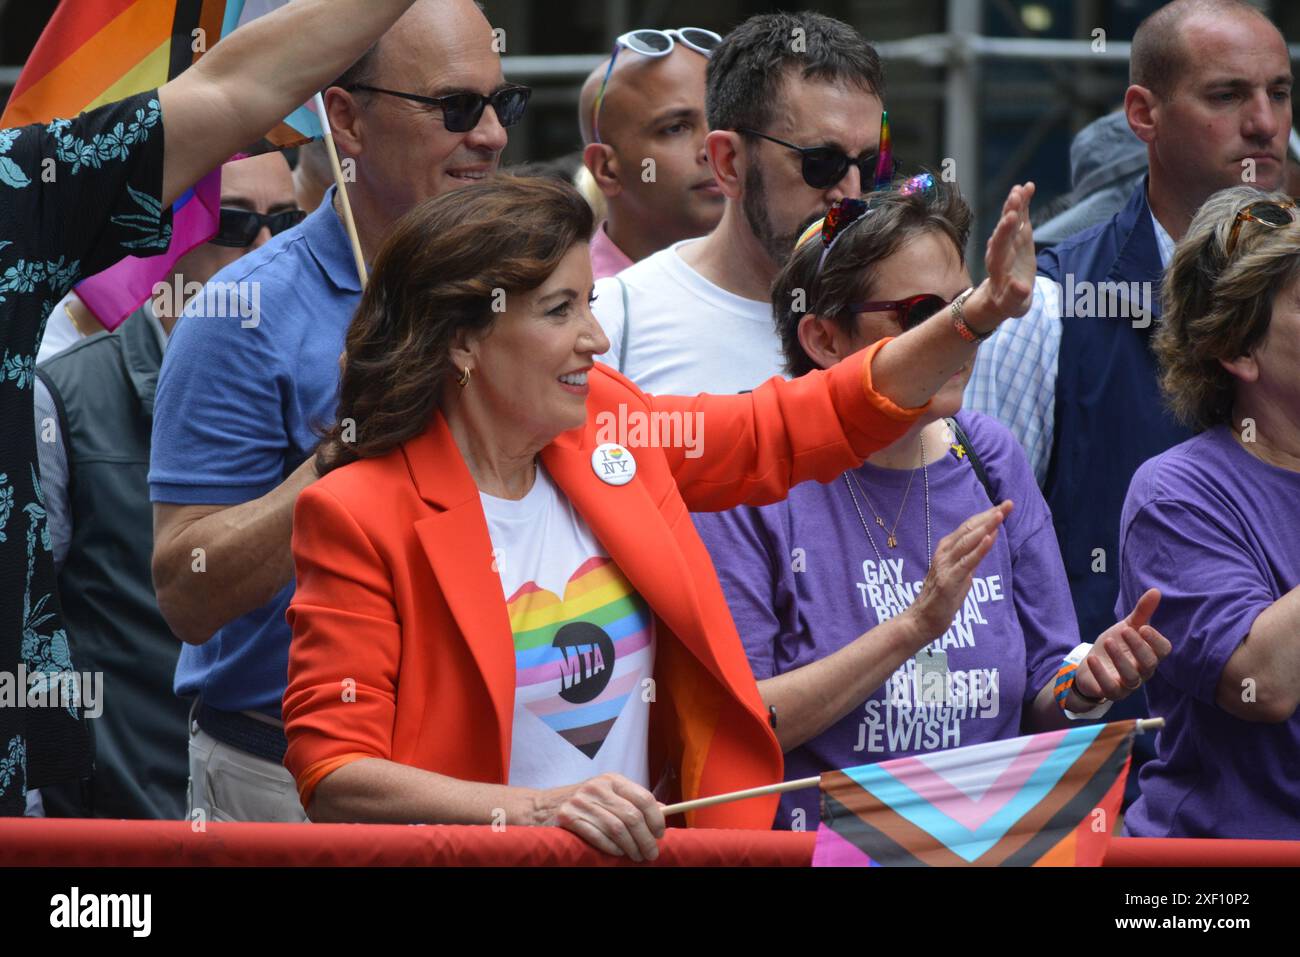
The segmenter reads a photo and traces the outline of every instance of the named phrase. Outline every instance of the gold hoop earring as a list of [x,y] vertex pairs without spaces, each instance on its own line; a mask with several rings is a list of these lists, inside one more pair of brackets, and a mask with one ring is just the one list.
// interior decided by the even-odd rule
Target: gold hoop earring
[[471,377],[471,369],[467,366],[462,370],[462,374],[457,381],[458,386],[463,389],[468,385]]

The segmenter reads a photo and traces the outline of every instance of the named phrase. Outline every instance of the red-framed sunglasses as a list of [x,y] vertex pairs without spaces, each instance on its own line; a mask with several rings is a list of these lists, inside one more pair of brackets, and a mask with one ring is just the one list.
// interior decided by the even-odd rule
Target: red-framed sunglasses
[[857,302],[849,304],[848,308],[851,313],[894,312],[899,313],[902,327],[905,331],[914,328],[948,306],[953,301],[932,293],[922,293],[898,300]]

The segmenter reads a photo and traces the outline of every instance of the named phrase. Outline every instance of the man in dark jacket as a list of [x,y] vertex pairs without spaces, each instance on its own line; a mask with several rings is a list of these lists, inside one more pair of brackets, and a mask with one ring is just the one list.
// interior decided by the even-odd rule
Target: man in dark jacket
[[184,301],[218,271],[300,219],[288,162],[278,153],[233,162],[223,167],[221,227],[216,237],[179,260],[172,277],[113,333],[102,333],[84,340],[37,367],[35,406],[41,480],[66,627],[80,670],[102,674],[97,702],[84,692],[95,749],[94,776],[80,783],[40,789],[45,813],[50,816],[133,818],[181,818],[186,809],[188,703],[173,695],[172,678],[181,645],[158,611],[151,577],[152,521],[147,478],[155,389],[165,346]]

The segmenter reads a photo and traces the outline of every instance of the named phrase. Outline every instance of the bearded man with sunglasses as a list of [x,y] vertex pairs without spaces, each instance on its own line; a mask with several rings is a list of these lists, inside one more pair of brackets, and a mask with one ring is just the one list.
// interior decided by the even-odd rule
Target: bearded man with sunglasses
[[[149,481],[154,508],[153,572],[159,606],[172,629],[185,643],[176,669],[175,692],[194,701],[190,731],[191,808],[218,819],[305,821],[294,783],[281,764],[286,744],[280,719],[290,637],[284,614],[294,589],[291,549],[292,510],[298,493],[317,478],[313,460],[320,424],[333,421],[341,351],[362,290],[333,187],[318,210],[296,228],[213,278],[212,284],[243,291],[231,310],[228,296],[196,296],[167,351],[159,381]],[[422,200],[483,181],[497,169],[509,126],[521,120],[530,91],[505,83],[491,27],[472,0],[418,0],[375,46],[324,93],[365,259],[372,259],[397,220]]]
[[595,312],[612,345],[603,358],[649,392],[688,394],[703,392],[732,393],[750,389],[783,370],[783,360],[767,291],[803,227],[840,199],[860,197],[878,175],[885,77],[878,55],[860,35],[844,23],[814,12],[757,15],[735,29],[710,53],[706,76],[707,155],[715,180],[726,198],[720,223],[708,236],[675,244],[596,284]]
[[295,204],[292,175],[283,154],[272,153],[225,164],[222,173],[220,226],[216,237],[177,260],[171,280],[114,332],[88,337],[37,367],[34,398],[37,447],[49,534],[67,631],[83,671],[102,672],[111,691],[94,723],[95,770],[87,781],[39,790],[45,816],[176,820],[184,815],[188,763],[177,743],[185,739],[188,706],[170,693],[179,647],[157,607],[150,571],[152,544],[147,468],[157,375],[186,290],[200,289],[216,272],[303,219]]

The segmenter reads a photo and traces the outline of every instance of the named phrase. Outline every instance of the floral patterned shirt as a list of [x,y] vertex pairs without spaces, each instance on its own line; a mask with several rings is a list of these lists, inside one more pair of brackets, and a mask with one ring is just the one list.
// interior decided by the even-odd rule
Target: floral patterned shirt
[[0,131],[0,423],[0,670],[0,814],[22,814],[27,790],[88,775],[92,753],[80,706],[80,681],[61,618],[44,503],[39,485],[33,416],[34,363],[47,318],[54,306],[75,284],[131,254],[146,256],[164,252],[171,239],[171,210],[161,207],[164,139],[161,109],[155,90],[102,107],[73,119]]

